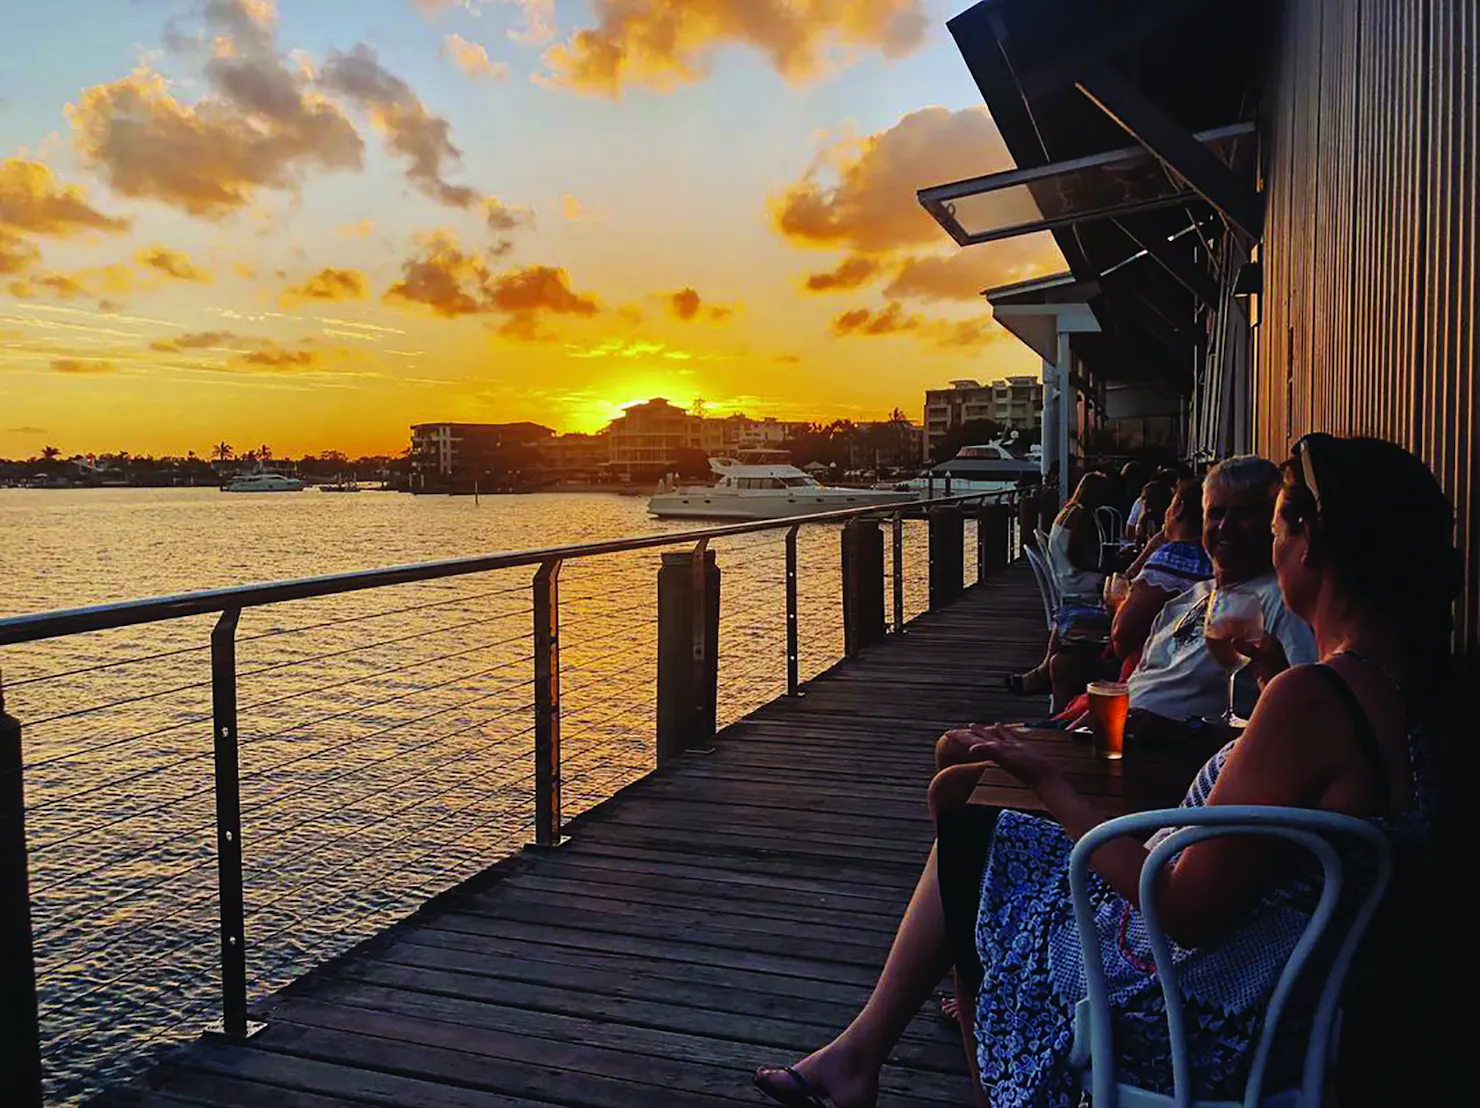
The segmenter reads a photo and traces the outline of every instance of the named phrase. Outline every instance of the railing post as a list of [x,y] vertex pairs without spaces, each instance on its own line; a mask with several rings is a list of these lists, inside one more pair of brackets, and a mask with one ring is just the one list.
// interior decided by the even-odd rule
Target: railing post
[[27,845],[24,816],[23,755],[21,722],[5,713],[3,686],[0,686],[0,1070],[18,1108],[40,1108],[43,1102],[40,1032],[29,897]]
[[560,685],[559,640],[559,598],[558,579],[562,563],[558,558],[543,562],[533,580],[533,618],[535,686],[535,846],[554,847],[562,843]]
[[841,530],[841,562],[845,657],[855,657],[864,647],[882,639],[885,633],[883,586],[883,536],[877,522],[856,518],[849,521]]
[[892,538],[893,590],[893,630],[897,633],[903,632],[905,623],[904,602],[905,598],[904,577],[904,549],[903,536],[904,532],[902,512],[896,511],[893,515],[891,523]]
[[711,749],[710,740],[717,730],[718,656],[718,639],[720,603],[720,573],[714,551],[707,549],[707,539],[700,539],[692,552],[692,631],[695,699],[694,708],[694,728],[689,748],[707,751]]
[[983,505],[978,518],[978,545],[982,577],[1007,567],[1010,559],[1011,527],[1012,508],[1003,504]]
[[787,680],[788,695],[794,697],[799,695],[798,591],[797,536],[801,525],[793,525],[787,532],[785,542],[785,585]]
[[956,599],[962,591],[964,569],[963,564],[964,530],[962,512],[954,506],[938,506],[928,510],[929,580],[929,607],[932,612],[938,610]]
[[712,553],[701,544],[694,552],[664,552],[658,578],[657,762],[661,769],[688,749],[703,748],[714,731],[719,601],[719,572]]
[[235,637],[241,609],[223,610],[211,634],[214,775],[218,876],[219,925],[222,998],[222,1019],[210,1028],[232,1039],[245,1039],[263,1026],[248,1023],[246,1009],[246,961],[241,831]]

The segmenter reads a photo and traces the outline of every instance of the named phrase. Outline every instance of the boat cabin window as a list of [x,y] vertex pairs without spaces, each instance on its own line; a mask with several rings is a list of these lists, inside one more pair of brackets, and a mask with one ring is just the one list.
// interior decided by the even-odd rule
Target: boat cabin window
[[769,489],[775,489],[784,487],[782,481],[776,478],[738,478],[739,488],[752,490]]
[[797,476],[784,478],[785,485],[789,487],[820,487],[820,483],[813,478],[805,476]]

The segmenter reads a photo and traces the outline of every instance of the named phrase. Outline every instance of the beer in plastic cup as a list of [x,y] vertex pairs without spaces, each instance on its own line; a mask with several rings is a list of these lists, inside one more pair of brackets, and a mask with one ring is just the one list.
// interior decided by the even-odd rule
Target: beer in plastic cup
[[1087,686],[1090,723],[1093,735],[1095,753],[1109,759],[1120,759],[1123,755],[1124,733],[1129,701],[1127,684],[1119,682],[1095,681]]

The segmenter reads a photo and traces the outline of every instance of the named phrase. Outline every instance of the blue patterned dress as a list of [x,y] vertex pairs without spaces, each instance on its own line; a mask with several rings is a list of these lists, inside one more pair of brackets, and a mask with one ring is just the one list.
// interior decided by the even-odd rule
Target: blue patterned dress
[[[998,818],[984,875],[977,929],[977,950],[986,975],[977,1003],[977,1053],[983,1085],[996,1108],[1071,1108],[1080,1102],[1079,1077],[1068,1065],[1074,1030],[1073,1007],[1085,994],[1082,955],[1069,892],[1068,863],[1073,843],[1056,822],[1007,809]],[[1184,1020],[1197,1097],[1241,1099],[1267,998],[1305,927],[1319,894],[1320,874],[1303,860],[1269,885],[1243,921],[1216,941],[1193,950],[1172,946],[1185,1003]],[[1091,872],[1091,895],[1111,1003],[1118,1081],[1171,1095],[1170,1050],[1162,991],[1139,911]],[[1414,808],[1383,825],[1416,836],[1429,817],[1416,736],[1410,738],[1410,758],[1415,770]],[[1203,807],[1233,747],[1232,741],[1205,763],[1181,804],[1185,807]],[[1270,1089],[1298,1083],[1299,1056],[1271,1055]],[[1276,1043],[1304,1042],[1304,1035],[1280,1034]],[[1293,1002],[1281,1028],[1300,1010]],[[1147,845],[1173,832],[1166,828]]]

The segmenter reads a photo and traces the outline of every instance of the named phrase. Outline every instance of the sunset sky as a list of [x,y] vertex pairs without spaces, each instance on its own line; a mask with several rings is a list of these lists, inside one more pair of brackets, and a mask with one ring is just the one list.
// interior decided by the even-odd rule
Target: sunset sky
[[1011,164],[944,25],[966,0],[71,0],[12,7],[0,47],[0,456],[25,457],[53,442],[65,452],[206,453],[214,442],[269,443],[279,455],[330,450],[399,452],[416,420],[534,420],[564,430],[597,430],[625,403],[660,395],[685,405],[702,396],[713,412],[800,418],[879,418],[897,404],[918,420],[922,390],[965,375],[983,380],[1039,369],[1034,356],[992,324],[979,289],[1060,268],[1051,240],[1029,238],[959,250],[917,206],[914,189]]

